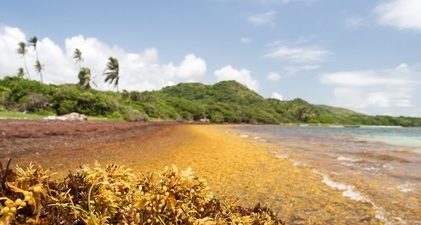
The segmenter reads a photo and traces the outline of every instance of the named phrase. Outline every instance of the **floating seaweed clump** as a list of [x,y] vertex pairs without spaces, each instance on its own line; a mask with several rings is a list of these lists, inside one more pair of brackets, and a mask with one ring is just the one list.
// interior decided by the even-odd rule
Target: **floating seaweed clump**
[[218,199],[211,193],[204,180],[194,176],[191,169],[181,170],[174,166],[155,173],[136,175],[128,168],[111,165],[103,167],[97,164],[92,167],[84,166],[75,173],[71,173],[62,181],[55,181],[51,179],[52,172],[30,165],[26,168],[17,167],[13,170],[0,165],[0,225],[19,224],[65,224],[82,225],[123,224],[229,224],[283,224],[270,209],[258,205],[254,208],[246,208],[236,205],[235,201],[223,200]]

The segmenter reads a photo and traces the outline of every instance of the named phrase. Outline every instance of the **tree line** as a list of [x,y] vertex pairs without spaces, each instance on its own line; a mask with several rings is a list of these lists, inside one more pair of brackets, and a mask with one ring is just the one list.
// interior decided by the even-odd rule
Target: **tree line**
[[[32,48],[35,55],[36,59],[34,67],[40,78],[40,82],[44,84],[43,75],[43,70],[45,70],[45,64],[42,64],[39,58],[37,45],[38,43],[38,39],[36,36],[32,36],[25,42],[22,41],[18,43],[17,54],[21,55],[23,62],[23,67],[19,67],[16,75],[20,78],[24,78],[26,74],[28,79],[31,79],[31,75],[28,68],[26,57],[29,49]],[[79,86],[87,89],[91,89],[91,83],[96,86],[95,82],[92,80],[92,76],[91,71],[89,67],[83,66],[83,58],[82,53],[77,47],[73,53],[73,58],[78,67],[78,74],[77,74],[79,82],[78,83]],[[120,77],[120,69],[118,59],[110,56],[103,74],[105,76],[104,81],[106,83],[113,84],[117,91],[120,91],[118,86]]]

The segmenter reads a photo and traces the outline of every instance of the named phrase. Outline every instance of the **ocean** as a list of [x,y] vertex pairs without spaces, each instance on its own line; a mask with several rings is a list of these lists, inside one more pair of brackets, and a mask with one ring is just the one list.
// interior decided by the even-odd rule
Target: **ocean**
[[339,126],[335,127],[313,126],[243,125],[235,128],[242,137],[252,138],[259,141],[272,143],[280,147],[269,151],[274,156],[291,160],[295,166],[309,167],[316,173],[321,174],[321,180],[327,185],[342,192],[343,196],[356,201],[362,201],[372,205],[377,213],[377,217],[387,224],[421,224],[421,128],[383,127],[359,127],[347,128]]

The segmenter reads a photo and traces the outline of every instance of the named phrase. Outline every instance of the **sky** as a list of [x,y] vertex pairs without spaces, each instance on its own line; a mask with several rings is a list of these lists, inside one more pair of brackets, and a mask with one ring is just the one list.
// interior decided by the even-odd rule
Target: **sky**
[[[113,90],[113,86],[104,84],[102,75],[109,56],[116,57],[120,63],[120,90],[155,90],[182,82],[199,82],[210,84],[223,80],[236,80],[263,96],[286,100],[301,98],[312,103],[338,106],[369,114],[421,116],[421,0],[356,0],[350,1],[328,0],[189,0],[165,1],[161,0],[147,1],[76,0],[70,1],[47,0],[41,1],[11,0],[2,2],[0,9],[0,77],[16,74],[17,69],[23,66],[23,58],[16,53],[18,42],[23,41],[34,35],[39,39],[38,47],[39,59],[45,65],[44,78],[45,83],[77,83],[78,67],[71,55],[76,48],[82,51],[83,65],[91,69],[97,89]],[[31,79],[40,80],[34,70],[35,54],[31,47],[26,56]]]

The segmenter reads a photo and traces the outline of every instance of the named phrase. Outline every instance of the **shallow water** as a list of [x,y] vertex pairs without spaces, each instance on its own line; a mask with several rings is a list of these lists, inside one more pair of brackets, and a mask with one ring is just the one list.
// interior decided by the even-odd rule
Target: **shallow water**
[[297,166],[311,167],[315,172],[321,174],[325,183],[332,188],[343,192],[343,196],[354,200],[371,203],[377,212],[377,217],[381,219],[387,224],[421,224],[421,128],[378,128],[372,127],[354,128],[332,127],[309,127],[287,126],[258,125],[254,126],[242,126],[237,128],[243,137],[273,143],[281,147],[270,152],[278,157],[290,159]]

